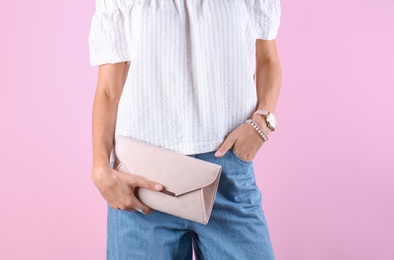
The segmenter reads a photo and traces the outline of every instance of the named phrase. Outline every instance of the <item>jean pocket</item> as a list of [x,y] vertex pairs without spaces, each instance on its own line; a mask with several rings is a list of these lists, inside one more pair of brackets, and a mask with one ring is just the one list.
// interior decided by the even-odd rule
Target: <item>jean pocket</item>
[[242,159],[234,152],[232,148],[230,148],[229,151],[240,161],[244,163],[251,163],[254,161],[252,160],[250,161]]

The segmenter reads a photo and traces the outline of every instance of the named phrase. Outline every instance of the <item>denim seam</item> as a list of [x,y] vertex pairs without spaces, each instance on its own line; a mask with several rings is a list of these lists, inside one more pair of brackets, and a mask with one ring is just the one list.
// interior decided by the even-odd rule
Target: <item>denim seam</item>
[[116,214],[116,240],[117,256],[118,260],[120,260],[120,252],[121,254],[119,247],[119,233],[118,231],[119,227],[119,223],[118,210],[116,209],[114,209]]

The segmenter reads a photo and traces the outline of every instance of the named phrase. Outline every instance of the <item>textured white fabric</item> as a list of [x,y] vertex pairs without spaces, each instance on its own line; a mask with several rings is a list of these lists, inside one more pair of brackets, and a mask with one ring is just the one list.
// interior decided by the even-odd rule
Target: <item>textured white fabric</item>
[[120,134],[175,151],[187,154],[203,153],[216,150],[228,134],[250,117],[256,108],[257,100],[254,76],[255,70],[255,39],[273,40],[276,36],[280,22],[280,0],[96,0],[96,10],[92,18],[89,38],[90,62],[92,66],[123,61],[130,61],[130,67],[119,105],[114,139]]

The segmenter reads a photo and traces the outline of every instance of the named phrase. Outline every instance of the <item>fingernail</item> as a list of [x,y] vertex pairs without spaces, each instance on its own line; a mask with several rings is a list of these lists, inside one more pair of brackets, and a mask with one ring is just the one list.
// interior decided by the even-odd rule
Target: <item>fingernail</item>
[[215,154],[216,157],[220,156],[222,153],[219,151],[218,150]]
[[156,184],[155,187],[155,189],[160,190],[164,187],[163,186],[159,184]]

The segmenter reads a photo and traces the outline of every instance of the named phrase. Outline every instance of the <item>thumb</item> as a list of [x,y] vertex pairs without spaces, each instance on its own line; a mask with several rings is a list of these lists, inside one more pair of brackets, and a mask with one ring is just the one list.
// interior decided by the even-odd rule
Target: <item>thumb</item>
[[220,146],[217,150],[215,154],[216,157],[221,157],[232,147],[236,140],[232,135],[229,135]]

